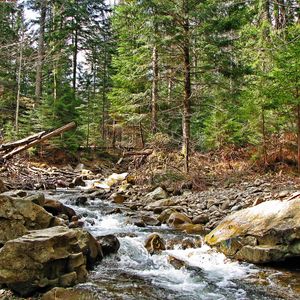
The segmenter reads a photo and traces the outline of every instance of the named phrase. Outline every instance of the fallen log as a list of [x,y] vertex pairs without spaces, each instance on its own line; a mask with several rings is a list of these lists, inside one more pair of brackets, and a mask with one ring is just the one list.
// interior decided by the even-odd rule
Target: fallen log
[[153,150],[151,149],[147,149],[149,150],[139,151],[123,152],[123,157],[134,156],[147,156],[152,154],[153,152]]
[[[76,127],[76,126],[75,122],[72,122],[50,132],[46,132],[44,131],[36,134],[24,139],[12,143],[8,143],[11,145],[15,145],[12,149],[14,149],[4,154],[1,158],[2,161],[4,161],[11,158],[17,154],[45,141],[66,131],[68,131]],[[0,147],[0,151],[4,149],[6,148],[1,148],[3,145]]]
[[37,133],[23,139],[17,141],[4,144],[0,145],[0,151],[8,151],[17,147],[30,143],[30,142],[35,140],[39,138],[44,134],[46,133],[46,131],[42,131],[38,133]]

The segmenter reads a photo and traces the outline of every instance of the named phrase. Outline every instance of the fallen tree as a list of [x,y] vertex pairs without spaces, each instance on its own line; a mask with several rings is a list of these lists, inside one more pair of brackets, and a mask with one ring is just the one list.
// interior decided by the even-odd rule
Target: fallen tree
[[0,146],[0,150],[1,156],[0,154],[1,161],[4,161],[11,158],[17,154],[30,148],[47,140],[51,138],[59,135],[76,127],[76,123],[75,122],[71,122],[61,127],[56,129],[49,132],[45,131],[42,131],[20,140],[14,142],[3,144]]

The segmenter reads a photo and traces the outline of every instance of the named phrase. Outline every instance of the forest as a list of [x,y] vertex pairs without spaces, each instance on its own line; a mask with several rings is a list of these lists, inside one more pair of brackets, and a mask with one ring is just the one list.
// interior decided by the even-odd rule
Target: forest
[[190,151],[213,151],[228,148],[235,149],[251,147],[252,159],[262,160],[267,165],[269,158],[296,163],[300,155],[299,58],[299,1],[213,1],[122,1],[117,5],[103,1],[46,1],[1,2],[1,30],[0,117],[2,137],[5,141],[20,138],[41,130],[58,127],[72,121],[78,124],[76,133],[69,133],[64,140],[56,140],[59,146],[74,152],[80,147],[104,147],[143,148],[145,144],[161,140],[169,143],[181,150],[186,161],[184,169],[188,169],[188,155]]
[[300,211],[300,0],[4,0],[0,0],[0,299],[82,300],[115,299],[133,300],[172,299],[254,299],[295,299],[299,297]]

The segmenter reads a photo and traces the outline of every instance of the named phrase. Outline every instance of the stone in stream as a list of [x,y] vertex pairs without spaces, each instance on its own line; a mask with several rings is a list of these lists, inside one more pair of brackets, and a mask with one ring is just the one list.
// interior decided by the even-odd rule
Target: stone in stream
[[159,254],[161,251],[166,250],[165,242],[162,238],[158,233],[151,233],[147,238],[144,244],[144,245],[147,250],[151,255],[155,254]]
[[70,187],[79,186],[85,186],[85,182],[82,177],[83,176],[79,176],[75,178],[74,178],[71,184],[70,183]]
[[169,217],[167,221],[167,223],[170,227],[177,228],[181,225],[184,224],[192,224],[192,221],[186,214],[177,212],[173,212]]
[[88,199],[86,196],[78,196],[75,200],[75,204],[79,206],[80,205],[85,205],[87,203]]
[[156,218],[152,216],[145,215],[144,214],[141,218],[144,223],[145,224],[149,226],[157,226],[161,225],[160,221]]
[[67,215],[70,220],[74,217],[76,216],[76,215],[75,211],[71,208],[61,203],[60,201],[52,199],[45,199],[44,205],[43,206],[45,210],[55,216],[62,214],[63,214]]
[[110,198],[112,201],[113,202],[117,204],[122,204],[126,199],[126,198],[123,194],[119,193],[113,193],[110,197]]
[[171,214],[176,212],[176,210],[172,208],[168,208],[163,211],[161,213],[158,217],[157,219],[162,223],[166,223],[167,221],[171,215]]
[[185,262],[171,255],[169,255],[168,258],[168,262],[176,269],[180,269],[186,266]]
[[232,214],[227,217],[211,232],[205,237],[205,241],[210,245],[216,247],[225,254],[236,259],[256,263],[265,263],[282,261],[287,258],[300,256],[300,197],[287,201],[274,200],[261,203],[256,206],[241,210]]
[[103,256],[106,256],[113,253],[117,253],[120,247],[120,243],[117,237],[113,235],[108,235],[104,236],[100,236],[96,238],[102,248]]
[[0,284],[4,284],[22,296],[27,296],[41,289],[48,288],[54,286],[70,286],[85,281],[87,274],[87,269],[92,267],[97,260],[101,260],[103,258],[101,247],[97,241],[87,232],[81,229],[68,229],[67,227],[58,226],[41,230],[32,231],[28,234],[16,239],[8,241],[0,250]]

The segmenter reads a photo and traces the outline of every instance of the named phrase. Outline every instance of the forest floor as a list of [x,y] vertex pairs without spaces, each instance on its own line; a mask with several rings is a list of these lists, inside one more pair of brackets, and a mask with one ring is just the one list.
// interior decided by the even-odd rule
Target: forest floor
[[[205,220],[205,229],[208,231],[215,227],[224,217],[232,212],[273,199],[287,199],[300,190],[300,178],[292,166],[279,162],[274,162],[264,169],[261,163],[251,161],[243,151],[224,151],[220,153],[194,153],[190,159],[190,174],[183,173],[183,157],[176,151],[166,151],[151,149],[146,149],[130,155],[118,152],[109,153],[105,152],[81,152],[75,157],[58,150],[33,158],[20,157],[11,160],[1,167],[1,174],[0,178],[8,189],[42,190],[59,188],[72,188],[76,186],[85,184],[82,180],[103,180],[113,173],[128,172],[131,178],[132,185],[121,192],[125,197],[129,205],[138,207],[139,212],[147,211],[148,199],[147,194],[159,187],[166,192],[166,196],[176,202],[179,211],[184,212],[193,220]],[[106,197],[110,198],[113,193],[119,193],[118,186],[110,190]]]

